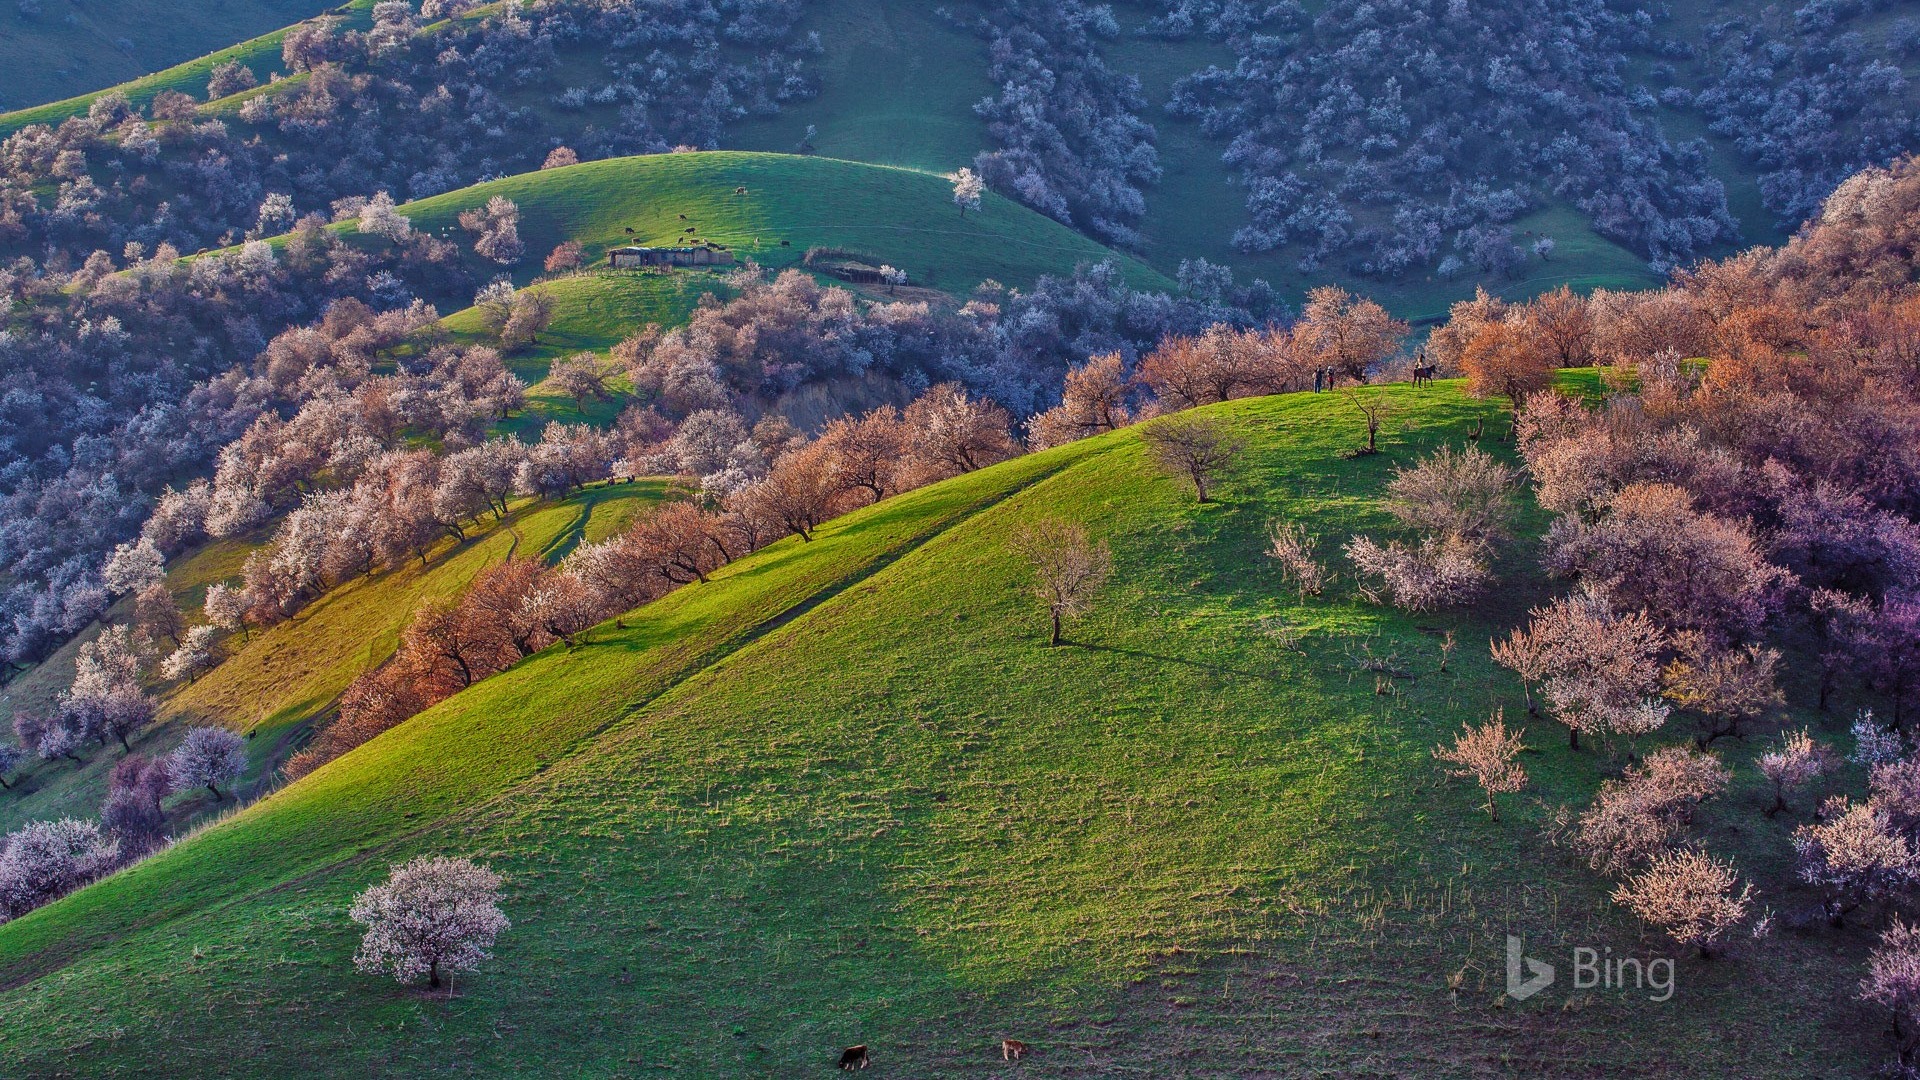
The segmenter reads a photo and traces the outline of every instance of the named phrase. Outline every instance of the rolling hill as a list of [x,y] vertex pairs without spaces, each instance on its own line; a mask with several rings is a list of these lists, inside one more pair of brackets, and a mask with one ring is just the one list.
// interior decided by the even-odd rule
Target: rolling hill
[[[1435,770],[1428,748],[1460,724],[1521,703],[1480,644],[1540,599],[1529,538],[1502,557],[1507,588],[1462,613],[1414,618],[1361,603],[1346,585],[1301,602],[1261,556],[1271,518],[1304,522],[1329,558],[1346,534],[1383,527],[1382,488],[1393,468],[1500,410],[1448,384],[1383,388],[1402,408],[1379,457],[1346,458],[1363,433],[1340,395],[1295,394],[1210,407],[1249,448],[1216,504],[1202,505],[1155,471],[1133,429],[1072,443],[892,498],[757,554],[474,687],[140,865],[0,928],[4,1054],[29,1075],[339,1075],[475,1072],[490,1075],[799,1075],[827,1069],[842,1045],[869,1043],[877,1067],[899,1075],[999,1075],[1003,1036],[1037,1048],[1020,1069],[1046,1076],[1128,1071],[1157,1075],[1853,1074],[1857,942],[1790,937],[1714,963],[1682,962],[1674,1001],[1559,989],[1522,1004],[1500,993],[1502,934],[1520,933],[1540,956],[1584,944],[1637,953],[1661,948],[1605,905],[1603,882],[1538,838],[1551,804],[1589,796],[1606,764],[1532,721],[1525,762],[1538,794],[1494,824]],[[440,1001],[352,972],[348,900],[397,861],[422,852],[472,855],[504,873],[510,929],[492,961]],[[1050,650],[1008,536],[1047,515],[1080,521],[1113,549],[1116,572],[1095,609]],[[1746,865],[1778,866],[1781,837],[1756,825],[1757,778],[1749,770],[1700,824]],[[1755,993],[1784,981],[1833,993]],[[1443,673],[1439,633],[1463,643]],[[1522,535],[1536,538],[1546,515],[1529,508]]]
[[1174,288],[1167,277],[1010,200],[990,195],[979,212],[963,214],[953,205],[951,181],[927,172],[820,157],[754,152],[694,152],[609,159],[508,177],[401,206],[416,228],[457,235],[457,215],[498,195],[513,200],[521,209],[520,234],[530,255],[513,273],[520,284],[532,280],[545,253],[565,239],[581,242],[591,263],[599,262],[608,248],[628,244],[672,246],[694,240],[718,242],[737,256],[777,270],[798,265],[809,247],[830,247],[854,250],[906,270],[911,284],[961,296],[986,279],[1026,287],[1042,274],[1069,274],[1076,264],[1112,259],[1135,287]]
[[8,75],[0,83],[0,109],[13,109],[0,122],[0,133],[9,133],[25,123],[54,123],[85,108],[92,98],[110,86],[124,90],[133,101],[145,103],[161,90],[174,89],[203,97],[213,65],[232,60],[252,68],[262,81],[281,70],[280,47],[285,25],[330,10],[346,16],[348,25],[367,25],[373,0],[351,0],[333,7],[315,0],[222,0],[204,4],[182,5],[136,0],[114,0],[112,4],[68,5],[17,4],[0,8],[0,63]]

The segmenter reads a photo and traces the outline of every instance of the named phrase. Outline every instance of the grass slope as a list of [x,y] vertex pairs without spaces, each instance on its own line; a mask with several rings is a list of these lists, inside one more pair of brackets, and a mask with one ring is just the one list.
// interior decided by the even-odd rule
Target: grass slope
[[579,240],[595,262],[611,247],[629,244],[673,246],[692,239],[716,241],[771,268],[797,265],[808,247],[833,245],[867,254],[908,271],[911,284],[962,294],[989,277],[1011,285],[1030,285],[1040,274],[1069,272],[1078,263],[1113,258],[1136,286],[1171,287],[1164,276],[1012,201],[989,195],[981,212],[962,215],[952,203],[950,181],[928,173],[826,158],[751,152],[699,152],[610,159],[509,177],[408,204],[401,209],[418,227],[458,236],[457,215],[499,194],[521,206],[520,232],[529,256],[514,272],[518,280],[530,280],[549,250],[564,240]]
[[[1446,384],[1426,392],[1394,387],[1405,423],[1377,458],[1343,459],[1359,434],[1349,406],[1333,395],[1296,395],[1215,406],[1250,448],[1218,505],[1201,506],[1155,472],[1131,430],[1061,447],[893,499],[825,526],[811,545],[788,539],[589,635],[577,650],[553,649],[451,700],[154,859],[0,929],[0,1053],[30,1075],[432,1075],[795,1075],[825,1070],[840,1046],[863,1041],[894,1075],[998,1075],[997,1039],[1017,1036],[1039,1048],[1021,1069],[1041,1075],[1825,1075],[1865,1071],[1850,994],[1859,941],[1791,938],[1712,964],[1682,962],[1674,1001],[1558,987],[1520,1006],[1500,997],[1501,935],[1525,933],[1532,955],[1562,958],[1573,945],[1664,951],[1604,907],[1600,882],[1538,839],[1545,807],[1510,799],[1505,823],[1487,822],[1472,793],[1440,780],[1427,751],[1449,731],[1519,697],[1480,644],[1538,600],[1529,541],[1503,560],[1510,586],[1477,610],[1413,619],[1356,602],[1349,589],[1298,602],[1261,556],[1270,517],[1304,520],[1332,551],[1349,532],[1385,527],[1380,495],[1392,468],[1498,411]],[[486,968],[443,1002],[351,972],[350,896],[416,852],[465,852],[504,872],[513,927]],[[1082,520],[1114,549],[1115,578],[1067,647],[1048,650],[1007,536],[1043,514]],[[1771,872],[1781,860],[1750,771],[1701,825],[1718,848]],[[1533,722],[1526,765],[1546,801],[1586,797],[1608,763]],[[1358,662],[1370,655],[1411,672],[1380,693]],[[1463,646],[1443,674],[1434,632],[1452,629]]]
[[[664,481],[650,480],[628,485],[596,486],[559,502],[519,505],[504,521],[473,533],[462,545],[444,544],[424,567],[416,564],[341,585],[285,623],[227,639],[224,663],[194,683],[171,688],[162,700],[161,721],[134,738],[134,752],[152,755],[169,750],[189,726],[214,724],[249,733],[252,768],[242,782],[242,790],[262,788],[307,725],[326,712],[352,679],[390,657],[408,620],[423,604],[456,598],[482,569],[517,552],[557,560],[583,540],[599,540],[616,531],[641,508],[666,496]],[[105,796],[108,772],[123,755],[117,744],[109,750],[89,749],[81,767],[65,761],[30,764],[0,800],[0,831],[10,831],[28,820],[95,816]],[[207,584],[238,578],[243,561],[259,542],[218,541],[175,561],[168,574],[169,588],[196,622]],[[98,631],[96,626],[0,693],[0,717],[24,708],[45,708],[71,680],[75,650]],[[189,792],[173,799],[173,820],[180,827],[211,808],[201,793]],[[109,620],[124,621],[132,615],[124,600],[106,615]]]
[[[9,73],[0,82],[0,110],[0,137],[33,123],[52,124],[85,112],[95,98],[115,88],[143,107],[163,90],[177,90],[204,100],[213,66],[235,60],[252,69],[262,83],[284,71],[280,47],[289,23],[328,11],[344,16],[343,27],[362,28],[370,25],[373,0],[350,0],[330,9],[315,0],[228,0],[186,5],[149,0],[112,0],[112,4],[77,6],[68,17],[48,13],[29,19],[11,5],[0,9],[0,69]],[[261,35],[199,56],[207,49],[248,33]],[[116,44],[123,38],[133,41],[129,51]]]

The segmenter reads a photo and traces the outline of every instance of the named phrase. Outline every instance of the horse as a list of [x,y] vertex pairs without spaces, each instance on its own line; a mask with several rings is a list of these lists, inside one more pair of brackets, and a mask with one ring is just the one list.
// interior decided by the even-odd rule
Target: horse
[[1418,387],[1431,384],[1437,371],[1437,365],[1433,364],[1415,366],[1412,370],[1413,386]]

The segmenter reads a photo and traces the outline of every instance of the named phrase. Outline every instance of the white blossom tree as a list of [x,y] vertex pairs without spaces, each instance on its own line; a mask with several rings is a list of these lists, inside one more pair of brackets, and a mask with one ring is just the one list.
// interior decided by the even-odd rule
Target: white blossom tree
[[121,544],[115,548],[102,569],[102,580],[116,593],[132,593],[161,580],[164,576],[164,556],[154,542],[143,536],[138,540]]
[[984,181],[969,168],[963,167],[954,174],[953,199],[963,216],[969,211],[976,211],[981,208],[985,186]]
[[1031,563],[1034,575],[1033,593],[1047,608],[1051,624],[1050,646],[1062,643],[1062,618],[1087,610],[1091,606],[1094,594],[1111,572],[1111,555],[1106,545],[1091,541],[1082,525],[1055,518],[1034,521],[1014,536],[1010,547]]
[[1770,817],[1788,808],[1787,797],[1803,788],[1838,765],[1839,759],[1827,746],[1814,740],[1805,728],[1784,734],[1779,747],[1764,754],[1758,762],[1761,772],[1773,786],[1774,800],[1766,812]]
[[217,629],[209,625],[198,625],[187,630],[179,646],[161,662],[161,675],[171,680],[185,679],[190,682],[211,669],[219,663],[216,651]]
[[361,212],[358,223],[359,231],[384,238],[395,243],[405,240],[412,232],[411,220],[395,210],[395,202],[387,192],[380,191],[370,198]]
[[519,209],[515,203],[502,196],[492,196],[483,207],[461,212],[458,216],[459,223],[466,230],[476,234],[474,249],[476,253],[501,265],[511,265],[518,262],[524,254],[524,245],[518,234]]
[[1863,1000],[1884,1006],[1892,1012],[1894,1034],[1900,1040],[1902,1060],[1911,1058],[1914,1041],[1920,1037],[1920,926],[1908,924],[1896,916],[1881,937],[1880,943],[1870,954],[1868,974],[1862,981],[1859,996]]
[[210,622],[219,629],[231,632],[242,630],[245,625],[246,601],[242,590],[223,582],[208,586],[203,604],[203,611]]
[[349,918],[367,928],[353,963],[365,974],[389,974],[404,983],[427,975],[429,987],[439,988],[442,974],[471,970],[490,957],[490,949],[498,935],[511,925],[498,906],[501,878],[490,869],[464,858],[420,856],[394,867],[387,882],[370,887],[354,899]]
[[7,837],[0,855],[0,921],[12,919],[77,888],[110,871],[118,860],[118,845],[103,835],[97,823],[72,819],[32,822]]
[[1502,714],[1498,713],[1487,723],[1479,726],[1468,725],[1456,736],[1452,747],[1435,746],[1433,756],[1445,766],[1447,775],[1453,778],[1473,780],[1484,791],[1487,812],[1495,822],[1499,820],[1494,795],[1518,792],[1526,786],[1528,778],[1523,767],[1514,760],[1524,749],[1521,732],[1507,732]]
[[211,727],[196,727],[189,732],[168,758],[169,775],[176,790],[205,786],[217,800],[224,798],[217,785],[234,780],[244,773],[247,766],[244,740],[236,734],[223,728]]

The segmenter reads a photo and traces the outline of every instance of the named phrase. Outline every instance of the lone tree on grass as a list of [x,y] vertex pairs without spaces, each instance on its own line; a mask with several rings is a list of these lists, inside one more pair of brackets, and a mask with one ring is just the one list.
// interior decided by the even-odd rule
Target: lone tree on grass
[[356,897],[349,914],[353,921],[367,928],[353,963],[364,974],[388,973],[403,984],[426,974],[429,988],[440,988],[442,973],[472,970],[491,956],[489,948],[510,923],[497,904],[501,878],[490,869],[464,858],[420,856],[394,867],[387,882],[372,886]]
[[1164,470],[1187,479],[1194,487],[1199,503],[1211,502],[1207,484],[1233,462],[1244,446],[1216,422],[1202,417],[1176,414],[1143,428],[1142,434],[1155,460]]
[[1703,958],[1712,956],[1712,948],[1744,919],[1754,890],[1749,885],[1736,891],[1738,883],[1733,863],[1719,861],[1700,851],[1677,849],[1658,854],[1644,871],[1632,875],[1612,893],[1614,899],[1628,908],[1644,922],[1665,931],[1678,945],[1696,947]]
[[1433,751],[1434,758],[1449,766],[1446,775],[1458,779],[1471,779],[1481,787],[1486,796],[1486,808],[1494,822],[1499,820],[1494,795],[1518,792],[1527,785],[1526,771],[1513,760],[1524,748],[1519,731],[1510,733],[1505,729],[1503,715],[1497,712],[1488,723],[1478,726],[1467,725],[1455,739],[1452,747],[1436,746]]
[[1015,535],[1011,543],[1012,549],[1031,563],[1034,571],[1034,593],[1047,607],[1051,621],[1050,645],[1062,644],[1062,618],[1085,611],[1091,604],[1093,594],[1111,573],[1111,555],[1107,546],[1090,541],[1083,526],[1055,518],[1045,518],[1030,524]]
[[177,791],[199,786],[205,786],[217,800],[224,798],[217,785],[234,780],[244,773],[247,765],[244,740],[236,734],[223,728],[199,727],[191,730],[168,758],[169,775]]
[[969,168],[962,167],[954,176],[953,200],[963,216],[970,210],[980,210],[985,187],[983,180]]
[[1378,453],[1377,438],[1381,429],[1397,410],[1394,401],[1381,390],[1365,395],[1351,388],[1339,390],[1341,396],[1360,413],[1365,424],[1367,437],[1365,449],[1353,452],[1353,456],[1365,456]]
[[1804,788],[1839,764],[1839,759],[1827,746],[1814,740],[1804,727],[1801,731],[1785,733],[1779,748],[1762,755],[1759,764],[1760,770],[1773,787],[1774,800],[1765,812],[1770,817],[1788,808],[1787,797]]

